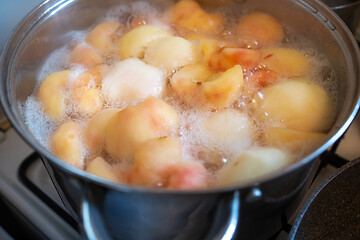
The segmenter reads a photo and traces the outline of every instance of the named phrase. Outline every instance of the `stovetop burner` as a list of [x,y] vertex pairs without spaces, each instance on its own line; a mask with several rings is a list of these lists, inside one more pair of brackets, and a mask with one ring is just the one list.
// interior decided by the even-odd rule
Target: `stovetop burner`
[[289,238],[294,240],[311,239],[332,239],[335,237],[338,239],[360,239],[360,179],[359,175],[360,171],[360,158],[347,164],[319,186],[302,207],[295,221]]

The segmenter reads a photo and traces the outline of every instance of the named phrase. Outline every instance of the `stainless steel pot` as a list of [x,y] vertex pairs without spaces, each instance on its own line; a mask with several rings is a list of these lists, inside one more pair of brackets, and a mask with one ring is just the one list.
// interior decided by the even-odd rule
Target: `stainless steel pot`
[[85,235],[91,239],[212,239],[230,239],[239,235],[244,239],[260,239],[269,234],[274,225],[281,222],[281,213],[292,206],[298,195],[305,189],[317,163],[318,156],[337,140],[349,126],[359,108],[360,76],[359,70],[360,62],[359,49],[350,32],[334,13],[321,2],[314,0],[299,1],[283,0],[276,1],[268,0],[234,1],[234,9],[251,8],[269,12],[299,34],[310,39],[316,48],[327,56],[335,71],[338,83],[338,103],[336,120],[322,145],[300,161],[288,167],[284,171],[260,178],[254,181],[227,187],[192,191],[175,191],[144,188],[113,183],[89,174],[65,164],[39,145],[29,131],[21,111],[22,105],[34,89],[39,68],[52,51],[64,45],[69,41],[68,31],[86,29],[92,25],[99,16],[112,7],[127,0],[61,0],[43,2],[18,25],[4,49],[0,66],[1,80],[0,91],[1,101],[8,117],[19,134],[35,149],[43,156],[43,161],[65,205],[76,220],[83,225]]

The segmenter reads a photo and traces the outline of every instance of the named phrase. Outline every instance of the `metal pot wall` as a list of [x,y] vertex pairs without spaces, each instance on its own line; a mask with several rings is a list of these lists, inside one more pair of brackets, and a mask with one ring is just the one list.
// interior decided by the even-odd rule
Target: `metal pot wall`
[[44,62],[51,52],[64,45],[70,40],[69,31],[87,29],[106,11],[114,6],[127,1],[109,0],[63,0],[59,1],[47,1],[40,5],[21,22],[12,35],[3,51],[0,68],[1,76],[0,95],[5,112],[15,128],[22,137],[43,156],[43,161],[65,205],[76,220],[83,224],[86,236],[91,239],[109,239],[113,238],[124,239],[230,239],[238,235],[245,239],[260,239],[270,232],[272,227],[280,217],[280,213],[288,209],[305,188],[317,164],[317,157],[339,138],[351,123],[359,107],[360,77],[360,59],[358,47],[350,32],[334,13],[322,3],[314,0],[300,1],[281,0],[277,1],[267,0],[234,1],[234,9],[250,8],[269,12],[290,28],[311,40],[315,47],[327,56],[332,65],[337,77],[338,95],[337,118],[322,146],[316,149],[302,160],[290,166],[283,171],[247,183],[221,188],[208,189],[196,191],[176,191],[148,189],[112,183],[67,165],[58,159],[36,142],[26,125],[21,110],[24,102],[34,89],[39,68]]

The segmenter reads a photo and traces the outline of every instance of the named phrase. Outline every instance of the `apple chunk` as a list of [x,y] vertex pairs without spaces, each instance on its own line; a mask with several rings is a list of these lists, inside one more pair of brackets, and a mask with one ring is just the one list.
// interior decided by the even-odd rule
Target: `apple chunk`
[[90,31],[90,32],[86,37],[86,41],[96,49],[103,53],[104,54],[108,54],[114,51],[114,43],[113,39],[117,29],[122,25],[118,22],[104,22],[99,24],[94,28]]
[[135,153],[135,163],[130,175],[131,183],[138,185],[156,187],[164,187],[168,180],[170,172],[171,167],[179,162],[183,160],[183,151],[181,142],[178,139],[169,137],[158,138],[150,139],[141,144],[137,149]]
[[113,65],[105,76],[102,82],[102,92],[105,99],[108,103],[123,106],[129,105],[145,99],[149,96],[160,97],[165,86],[165,75],[157,68],[147,64],[136,58],[129,58]]
[[184,28],[188,30],[198,32],[196,31],[207,33],[216,33],[221,29],[223,20],[221,14],[210,14],[204,11],[201,7],[196,1],[188,0],[183,0],[174,5],[170,10],[170,15],[171,19],[177,27]]
[[202,89],[205,103],[210,105],[214,107],[226,107],[232,104],[238,97],[238,95],[243,86],[243,72],[241,66],[235,64],[235,66],[220,74],[212,80],[204,82],[202,85]]
[[76,64],[81,65],[85,67],[92,67],[98,65],[102,63],[102,57],[98,52],[97,50],[91,47],[86,45],[78,44],[72,51],[69,58],[69,62],[73,64]]
[[82,168],[83,163],[82,158],[82,152],[80,136],[80,126],[76,122],[70,121],[64,123],[57,128],[51,137],[50,141],[52,150],[55,156],[67,163],[78,168]]
[[202,135],[206,138],[208,142],[212,142],[212,145],[219,146],[227,152],[232,153],[236,153],[236,152],[249,147],[252,142],[253,126],[248,116],[243,113],[233,109],[226,109],[215,113],[201,123],[200,131]]
[[251,69],[256,67],[260,63],[261,53],[259,50],[248,49],[242,48],[224,48],[220,53],[216,54],[212,54],[209,60],[209,66],[215,71],[224,71],[231,68],[236,65],[240,65],[245,69]]
[[188,103],[195,104],[201,100],[199,96],[199,84],[208,80],[213,74],[207,65],[200,63],[193,64],[187,65],[182,68],[173,74],[173,75],[170,79],[171,88],[173,89],[182,100]]
[[95,159],[91,160],[87,167],[85,171],[87,172],[106,179],[116,182],[119,180],[109,164],[101,157],[96,157]]
[[116,113],[120,111],[120,109],[116,108],[112,108],[108,109],[104,109],[96,113],[86,124],[84,130],[84,142],[88,152],[92,154],[100,154],[104,147],[105,137],[105,130],[107,125],[109,121]]
[[208,187],[209,181],[209,174],[205,167],[199,162],[195,161],[185,161],[173,166],[170,172],[169,182],[167,188],[171,189],[186,190],[194,190]]
[[310,132],[306,132],[284,128],[268,128],[263,130],[263,141],[265,145],[271,146],[283,149],[287,149],[287,150],[300,156],[303,156],[318,147],[325,138],[326,134],[322,133]]
[[284,32],[282,26],[279,21],[272,16],[266,13],[262,12],[253,12],[244,16],[239,20],[238,27],[238,33],[246,45],[252,47],[262,47],[276,44],[282,41],[284,37]]
[[185,39],[180,37],[165,37],[153,42],[146,50],[145,55],[144,61],[152,65],[160,68],[164,70],[169,75],[173,73],[177,69],[181,67],[189,64],[193,64],[201,60],[202,56],[201,49],[200,47]]
[[145,101],[141,102],[134,106],[130,106],[115,114],[109,121],[106,128],[105,140],[106,150],[115,160],[128,159],[132,159],[137,148],[145,141],[149,139],[165,136],[169,136],[179,125],[177,114],[170,105],[154,97],[148,97]]
[[217,185],[226,185],[240,183],[267,175],[283,168],[289,164],[291,160],[286,153],[280,150],[275,148],[270,148],[261,147],[253,149],[244,152],[237,158],[229,162],[220,170],[217,181]]
[[278,74],[282,77],[299,77],[303,76],[307,74],[309,70],[309,64],[305,56],[301,53],[293,49],[281,48],[270,48],[262,50],[261,65],[268,69],[270,69]]
[[41,85],[39,89],[38,96],[39,100],[42,104],[47,115],[54,121],[59,121],[65,118],[66,112],[66,100],[64,94],[65,88],[68,83],[71,76],[72,72],[71,70],[63,70],[65,71],[56,72],[51,74],[45,78]]
[[265,88],[256,95],[254,101],[256,103],[258,116],[264,121],[273,126],[281,126],[295,130],[311,132],[325,132],[330,128],[333,122],[335,114],[335,111],[333,103],[329,96],[323,88],[312,82],[302,79],[304,80],[289,80],[281,82],[269,87]]
[[131,58],[131,57],[142,58],[144,55],[145,50],[152,41],[165,37],[171,36],[171,34],[163,29],[157,26],[151,25],[143,25],[133,29],[129,32],[122,36],[117,40],[118,54],[122,59]]

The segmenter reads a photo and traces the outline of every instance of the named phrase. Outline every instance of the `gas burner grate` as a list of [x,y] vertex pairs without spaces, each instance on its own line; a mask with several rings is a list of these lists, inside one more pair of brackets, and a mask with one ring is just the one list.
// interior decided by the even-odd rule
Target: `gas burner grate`
[[44,203],[54,212],[70,225],[75,231],[80,232],[80,230],[77,222],[64,208],[60,206],[45,193],[35,184],[33,182],[28,176],[28,172],[32,165],[41,160],[41,156],[36,152],[34,152],[23,161],[20,166],[18,172],[18,176],[21,182],[31,191]]

